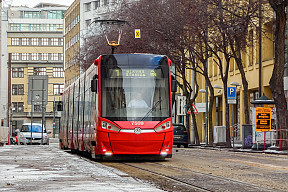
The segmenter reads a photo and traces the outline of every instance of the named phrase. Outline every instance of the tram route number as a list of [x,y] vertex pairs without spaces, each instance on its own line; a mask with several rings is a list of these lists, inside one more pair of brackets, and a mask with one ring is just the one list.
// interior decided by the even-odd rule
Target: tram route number
[[140,125],[144,125],[144,122],[142,121],[133,121],[131,122],[132,126],[134,125],[139,126]]

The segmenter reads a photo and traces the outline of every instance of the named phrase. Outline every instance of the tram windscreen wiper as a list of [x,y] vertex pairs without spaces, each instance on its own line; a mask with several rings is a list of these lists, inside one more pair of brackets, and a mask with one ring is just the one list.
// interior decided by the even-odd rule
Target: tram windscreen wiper
[[152,111],[156,109],[157,106],[161,103],[162,99],[161,99],[154,104],[154,105],[146,114],[141,120],[141,121],[145,120]]

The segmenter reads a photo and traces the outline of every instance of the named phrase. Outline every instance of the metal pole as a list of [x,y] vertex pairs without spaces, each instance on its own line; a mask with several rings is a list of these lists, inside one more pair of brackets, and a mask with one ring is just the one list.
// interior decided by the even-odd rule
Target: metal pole
[[31,132],[30,143],[32,146],[32,129],[33,115],[33,80],[35,79],[31,78],[31,82],[32,80],[31,85],[32,83],[31,88],[32,86],[31,93]]
[[11,102],[11,85],[12,87],[11,82],[11,61],[12,53],[9,53],[8,56],[8,101],[7,116],[7,123],[9,128],[10,126],[10,136],[13,136],[11,135],[12,133],[12,126],[10,120],[12,120],[12,116],[10,115],[12,115]]
[[55,97],[54,95],[53,108],[53,138],[55,138],[55,136],[56,124],[55,119],[55,109],[56,111],[55,102]]
[[[232,128],[232,135],[233,147],[234,149],[234,125],[233,127],[234,119],[234,104],[232,104],[231,107],[232,118],[231,122]],[[237,98],[236,99],[237,101]]]
[[262,95],[262,7],[260,2],[259,9],[259,89],[258,87],[259,97],[263,96]]
[[[208,106],[208,88],[207,79],[205,82],[205,102],[206,106],[205,119],[205,144],[208,145],[208,109],[209,111]],[[206,65],[207,71],[208,69],[208,59],[207,57]]]
[[43,135],[44,127],[45,115],[44,100],[44,79],[42,79],[42,122],[41,137],[41,145],[43,145]]

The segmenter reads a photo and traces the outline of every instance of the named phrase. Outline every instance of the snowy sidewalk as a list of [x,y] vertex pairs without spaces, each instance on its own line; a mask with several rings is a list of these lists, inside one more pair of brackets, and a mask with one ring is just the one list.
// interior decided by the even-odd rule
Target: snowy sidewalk
[[125,173],[119,171],[96,162],[92,162],[79,156],[73,155],[58,149],[58,143],[53,142],[49,145],[42,146],[14,145],[0,147],[0,191],[72,191],[93,191],[98,192],[102,191],[109,192],[128,192],[133,191],[142,192],[160,192],[161,190],[150,184],[139,180],[136,180]]

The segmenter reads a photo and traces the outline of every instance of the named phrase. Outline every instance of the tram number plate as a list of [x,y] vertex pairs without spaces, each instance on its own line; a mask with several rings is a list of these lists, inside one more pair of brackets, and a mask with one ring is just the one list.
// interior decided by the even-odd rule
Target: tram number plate
[[142,121],[133,121],[131,122],[132,126],[135,125],[135,126],[144,125],[144,122]]

